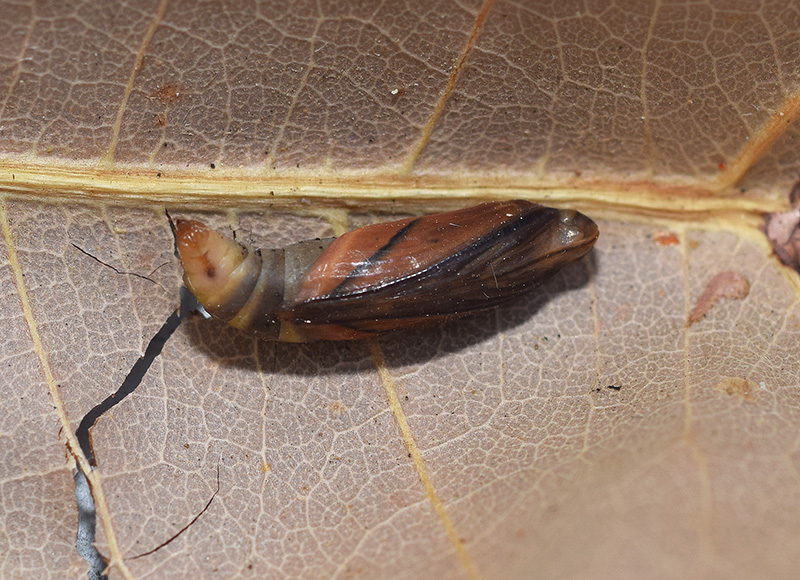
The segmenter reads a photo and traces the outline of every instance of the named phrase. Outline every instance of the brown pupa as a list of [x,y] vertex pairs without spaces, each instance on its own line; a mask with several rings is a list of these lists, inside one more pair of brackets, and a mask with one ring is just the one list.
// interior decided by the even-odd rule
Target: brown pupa
[[261,250],[239,244],[197,221],[176,220],[176,241],[184,271],[184,283],[211,315],[268,339],[293,342],[360,339],[396,329],[415,327],[491,309],[531,289],[558,269],[585,256],[598,238],[598,228],[591,219],[573,210],[559,210],[520,200],[484,203],[467,209],[372,225],[351,231],[340,237],[305,241],[284,248]]

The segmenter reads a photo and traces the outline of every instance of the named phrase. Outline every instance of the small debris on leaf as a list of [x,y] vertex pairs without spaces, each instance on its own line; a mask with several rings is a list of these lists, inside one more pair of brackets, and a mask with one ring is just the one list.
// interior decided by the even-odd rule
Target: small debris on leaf
[[686,325],[687,327],[702,319],[721,297],[733,300],[739,300],[745,298],[749,293],[750,287],[749,282],[743,274],[733,271],[722,271],[712,278],[701,295],[698,299],[688,318]]
[[751,381],[744,378],[734,377],[724,377],[714,386],[717,390],[726,394],[744,399],[751,402],[755,401],[756,391],[756,385]]
[[672,232],[663,231],[657,232],[654,236],[654,240],[658,245],[663,246],[674,246],[679,244],[679,240],[676,234]]
[[150,97],[157,100],[163,104],[168,105],[180,100],[182,92],[181,87],[175,83],[166,83],[163,85],[157,85],[157,89],[150,93]]

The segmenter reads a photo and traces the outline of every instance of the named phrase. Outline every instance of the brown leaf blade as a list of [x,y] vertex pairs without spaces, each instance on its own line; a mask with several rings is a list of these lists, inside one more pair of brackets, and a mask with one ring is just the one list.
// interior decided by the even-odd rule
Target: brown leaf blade
[[[192,318],[170,340],[134,394],[100,420],[91,433],[100,469],[89,475],[98,505],[100,544],[114,578],[154,577],[339,578],[789,577],[798,567],[797,545],[798,329],[798,277],[779,264],[756,225],[762,213],[787,211],[786,195],[797,176],[797,15],[792,4],[572,6],[505,3],[320,4],[300,1],[287,4],[110,3],[2,4],[0,63],[0,271],[3,379],[0,576],[82,577],[86,567],[73,548],[76,516],[70,468],[83,460],[71,435],[85,413],[116,389],[177,302],[179,275],[163,205],[177,213],[247,202],[244,208],[203,216],[255,244],[281,245],[373,220],[362,200],[391,213],[450,204],[464,197],[526,197],[579,205],[601,223],[601,239],[590,259],[564,272],[528,298],[493,314],[367,343],[298,345],[261,343],[214,322]],[[716,302],[702,320],[686,328],[692,307],[714,272],[740,271],[752,287],[746,298]]]

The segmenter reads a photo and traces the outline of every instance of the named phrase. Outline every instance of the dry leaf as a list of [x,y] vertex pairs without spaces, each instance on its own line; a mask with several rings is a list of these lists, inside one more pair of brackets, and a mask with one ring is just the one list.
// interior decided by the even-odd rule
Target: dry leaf
[[[763,213],[789,211],[788,194],[798,174],[796,137],[799,13],[791,3],[694,4],[446,3],[16,3],[4,1],[0,26],[0,271],[4,400],[0,577],[83,578],[88,567],[74,547],[77,519],[71,470],[89,467],[73,434],[85,413],[116,390],[177,303],[180,277],[165,213],[198,215],[254,244],[279,245],[402,214],[465,205],[473,199],[522,197],[580,209],[600,222],[601,239],[591,255],[512,307],[426,331],[399,333],[371,343],[291,345],[258,342],[219,323],[192,317],[181,324],[134,393],[98,420],[91,435],[98,468],[88,474],[97,506],[99,548],[113,578],[781,578],[797,570],[800,395],[796,358],[800,327],[797,274],[778,262],[761,230]],[[720,301],[701,323],[685,328],[690,309],[714,271],[737,270],[752,282],[747,300]]]

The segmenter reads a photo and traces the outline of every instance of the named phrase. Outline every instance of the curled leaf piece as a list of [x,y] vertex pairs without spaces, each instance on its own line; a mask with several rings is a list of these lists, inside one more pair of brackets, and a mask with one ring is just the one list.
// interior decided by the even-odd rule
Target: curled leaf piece
[[793,208],[787,212],[768,214],[765,219],[764,230],[776,254],[782,262],[800,272],[800,182],[797,182],[789,195]]

